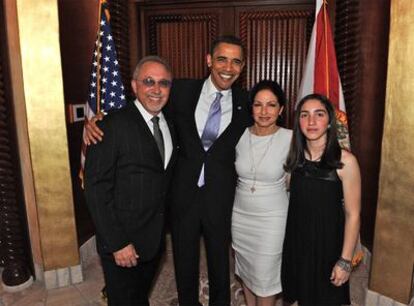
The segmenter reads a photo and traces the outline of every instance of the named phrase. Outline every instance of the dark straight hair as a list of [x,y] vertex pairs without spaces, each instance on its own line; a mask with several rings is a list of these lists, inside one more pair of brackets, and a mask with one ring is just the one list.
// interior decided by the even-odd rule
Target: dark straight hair
[[[248,105],[251,116],[252,116],[253,112],[253,108],[254,100],[258,92],[262,90],[268,90],[272,92],[276,97],[277,99],[277,103],[278,103],[280,107],[284,107],[286,104],[286,97],[284,92],[281,87],[277,82],[270,80],[262,80],[260,81],[254,85],[250,92],[249,97],[249,103]],[[282,125],[283,121],[280,115],[278,118],[277,124]],[[282,111],[285,112],[285,109]]]
[[325,148],[320,161],[320,167],[324,168],[333,169],[343,168],[341,161],[341,149],[337,137],[337,128],[335,110],[328,98],[319,94],[310,94],[301,99],[296,109],[294,121],[293,135],[289,152],[286,163],[284,167],[287,172],[291,172],[303,165],[305,158],[305,152],[309,152],[306,141],[306,137],[301,131],[299,122],[301,110],[305,103],[310,100],[317,100],[324,106],[327,111],[329,118],[329,123],[327,133],[327,140]]

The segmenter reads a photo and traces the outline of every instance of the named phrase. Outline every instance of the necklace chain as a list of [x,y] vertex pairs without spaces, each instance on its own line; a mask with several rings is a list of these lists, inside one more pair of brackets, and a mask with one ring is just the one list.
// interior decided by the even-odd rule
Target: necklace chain
[[251,171],[253,174],[253,183],[250,189],[253,194],[256,190],[255,185],[256,187],[257,175],[257,170],[258,168],[261,164],[264,158],[268,152],[272,144],[274,136],[276,132],[271,135],[270,139],[267,143],[265,149],[263,153],[256,164],[254,157],[254,153],[252,141],[252,132],[253,131],[249,130],[249,148],[251,167]]

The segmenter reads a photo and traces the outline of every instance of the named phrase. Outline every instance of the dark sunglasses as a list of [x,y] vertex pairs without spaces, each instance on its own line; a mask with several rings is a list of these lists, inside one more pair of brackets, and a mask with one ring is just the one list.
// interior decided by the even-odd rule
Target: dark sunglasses
[[141,80],[137,80],[137,81],[142,82],[144,86],[148,87],[152,87],[155,86],[156,82],[161,88],[170,88],[172,84],[172,80],[162,79],[158,81],[157,81],[150,77],[148,77],[146,78]]

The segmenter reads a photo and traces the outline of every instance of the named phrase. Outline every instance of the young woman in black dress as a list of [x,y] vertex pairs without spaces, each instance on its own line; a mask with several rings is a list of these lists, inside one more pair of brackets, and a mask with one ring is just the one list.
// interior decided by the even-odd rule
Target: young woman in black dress
[[360,205],[361,183],[358,163],[353,154],[340,148],[337,138],[335,111],[328,99],[322,95],[312,94],[303,98],[298,105],[295,117],[292,143],[285,167],[286,171],[290,173],[290,199],[282,263],[282,287],[285,300],[292,303],[296,301],[302,306],[342,305],[350,304],[349,289],[349,278],[351,270],[351,261],[358,236],[360,223]]

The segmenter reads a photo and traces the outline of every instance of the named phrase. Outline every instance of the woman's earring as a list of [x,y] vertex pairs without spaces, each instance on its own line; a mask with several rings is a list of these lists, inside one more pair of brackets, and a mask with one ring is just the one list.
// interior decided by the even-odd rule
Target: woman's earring
[[326,128],[330,129],[331,128],[331,124],[328,124],[328,127]]

